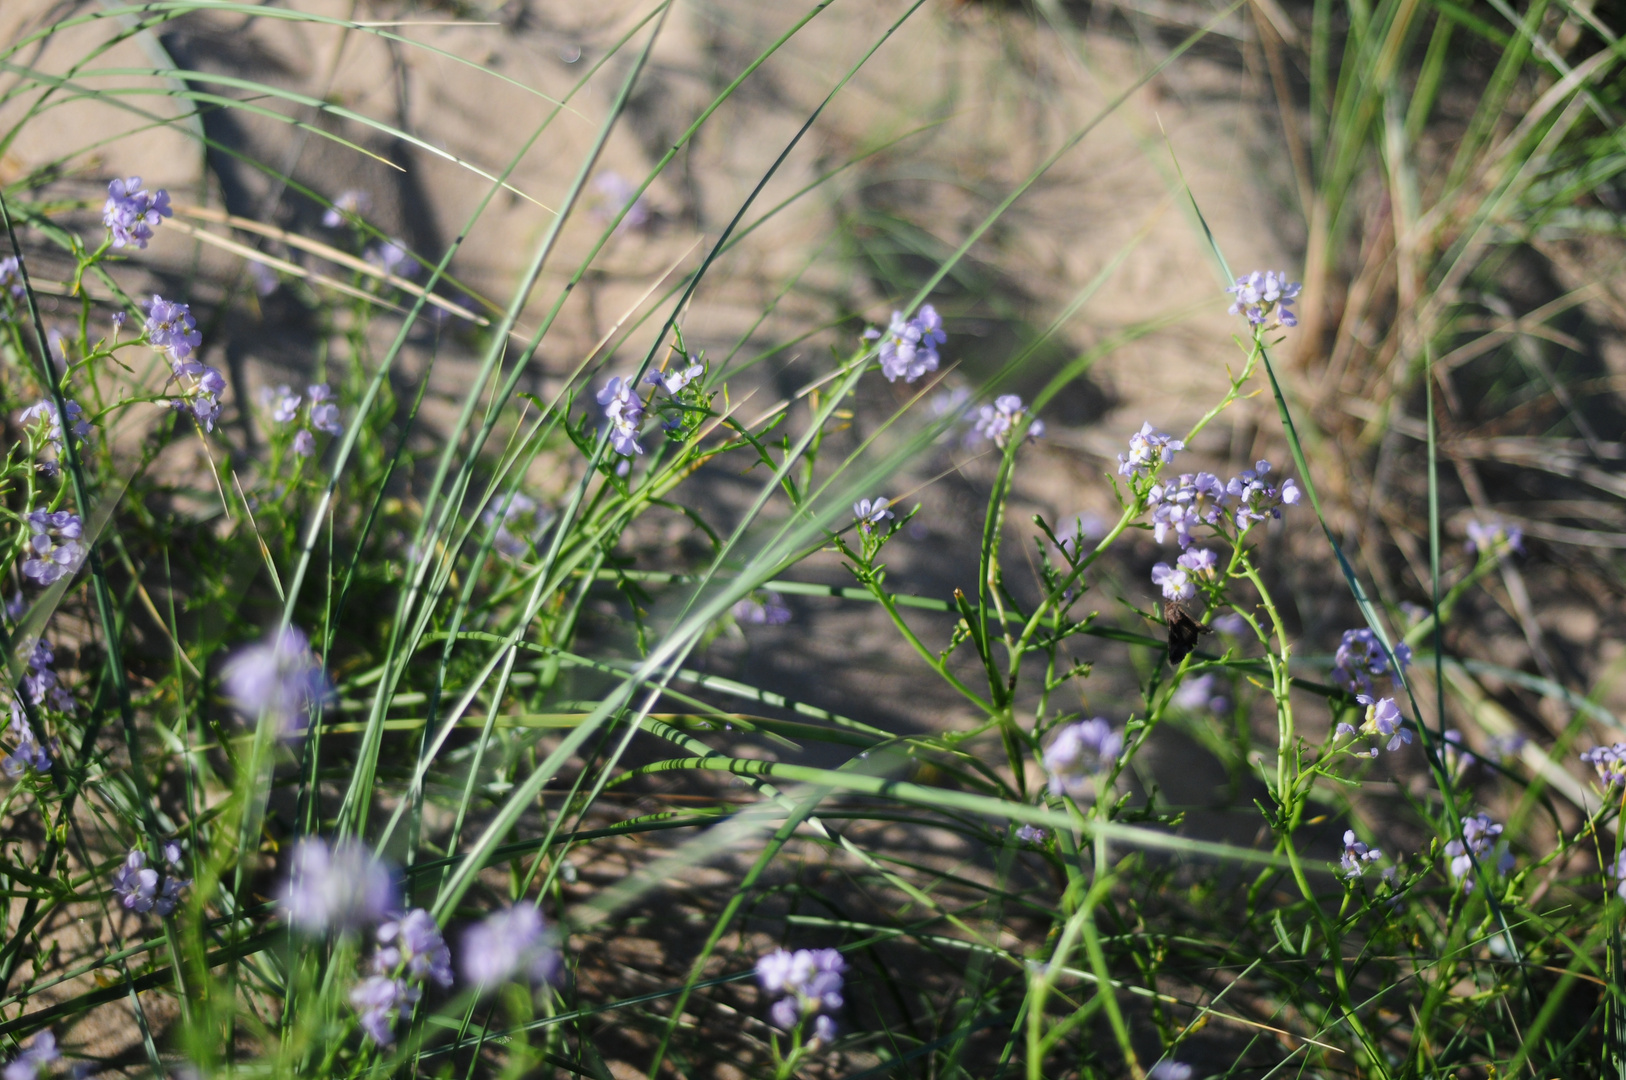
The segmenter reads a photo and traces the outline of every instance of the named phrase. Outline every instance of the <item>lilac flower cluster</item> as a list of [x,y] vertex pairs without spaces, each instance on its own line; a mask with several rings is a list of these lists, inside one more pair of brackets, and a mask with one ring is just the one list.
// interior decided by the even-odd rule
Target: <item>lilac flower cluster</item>
[[[1371,696],[1374,692],[1373,677],[1390,676],[1393,681],[1388,660],[1376,635],[1370,628],[1358,628],[1345,631],[1335,657],[1331,675],[1334,681],[1352,694]],[[1402,669],[1411,663],[1412,653],[1406,643],[1400,642],[1393,647],[1393,654]]]
[[1254,470],[1245,470],[1227,482],[1226,491],[1237,530],[1244,530],[1253,523],[1272,519],[1281,520],[1283,505],[1296,505],[1303,496],[1292,478],[1285,479],[1279,487],[1271,485],[1264,478],[1272,469],[1269,460],[1257,460]]
[[638,432],[643,418],[644,403],[630,380],[616,375],[597,394],[596,399],[603,409],[611,428],[610,441],[615,452],[625,457],[644,454],[644,450],[637,440]]
[[1509,551],[1524,554],[1522,531],[1518,526],[1508,527],[1499,522],[1485,523],[1471,519],[1466,526],[1467,539],[1464,546],[1470,555],[1481,551],[1495,554],[1504,543]]
[[1380,849],[1370,847],[1357,839],[1353,830],[1346,830],[1343,837],[1344,849],[1340,862],[1346,876],[1351,879],[1361,876],[1367,863],[1374,862],[1381,858],[1382,854]]
[[387,867],[358,839],[341,840],[331,847],[320,838],[306,838],[293,849],[288,878],[277,897],[291,925],[307,933],[322,933],[328,930],[351,931],[382,921],[395,906],[395,885]]
[[333,201],[332,205],[323,212],[321,223],[326,228],[337,228],[344,224],[347,219],[367,213],[371,208],[371,197],[366,191],[350,189],[341,192]]
[[856,522],[863,533],[868,534],[884,522],[895,517],[894,513],[889,509],[890,501],[883,497],[872,499],[862,499],[854,503],[852,508]]
[[315,441],[311,429],[325,432],[335,437],[341,435],[344,429],[337,404],[331,400],[335,393],[326,383],[308,385],[305,396],[294,393],[286,383],[274,389],[268,387],[262,390],[261,397],[262,404],[271,414],[273,423],[283,425],[296,421],[307,396],[309,400],[307,412],[308,427],[302,426],[296,431],[292,443],[293,452],[302,457],[308,457],[315,452]]
[[1036,845],[1043,844],[1048,838],[1049,834],[1044,828],[1030,824],[1025,824],[1016,831],[1016,837],[1019,842]]
[[668,396],[675,397],[704,374],[705,364],[696,361],[679,370],[675,369],[668,371],[652,370],[646,373],[644,382],[666,392]]
[[16,745],[16,749],[0,760],[0,770],[8,779],[16,779],[31,770],[37,773],[43,773],[50,770],[52,762],[49,752],[40,744],[28,722],[21,703],[13,693],[11,701],[11,717],[7,732]]
[[596,177],[594,184],[603,201],[595,208],[596,216],[607,222],[626,211],[617,227],[618,232],[624,229],[641,229],[650,222],[650,213],[646,199],[639,194],[631,182],[617,172],[609,170]]
[[83,524],[79,516],[65,510],[52,512],[42,508],[29,512],[26,517],[31,533],[29,548],[33,555],[22,564],[23,574],[44,586],[77,572],[89,549],[82,542]]
[[1224,694],[1224,688],[1218,675],[1211,670],[1195,677],[1186,679],[1170,699],[1175,706],[1191,712],[1206,710],[1216,714],[1224,714],[1230,710],[1230,701]]
[[940,360],[937,346],[947,341],[941,319],[933,306],[926,303],[914,317],[905,319],[901,312],[894,311],[886,332],[873,327],[863,333],[864,340],[879,340],[877,350],[883,375],[892,383],[901,378],[907,383],[912,383],[925,374],[937,370]]
[[1201,472],[1196,474],[1182,474],[1175,482],[1161,481],[1149,488],[1147,503],[1151,506],[1155,540],[1160,544],[1167,542],[1171,532],[1181,547],[1189,547],[1195,539],[1192,529],[1200,525],[1216,526],[1221,518],[1226,498],[1225,486],[1214,473]]
[[350,990],[349,999],[352,1008],[357,1012],[359,1023],[364,1033],[378,1045],[387,1046],[394,1042],[394,1026],[400,1013],[415,1004],[422,993],[403,979],[375,974],[360,981]]
[[[1013,394],[999,396],[991,405],[981,405],[971,433],[972,440],[978,438],[991,441],[998,447],[1005,448],[1011,432],[1026,412],[1020,397]],[[1026,432],[1028,439],[1036,439],[1043,436],[1045,429],[1044,421],[1035,418],[1029,422]]]
[[10,256],[0,260],[0,288],[9,292],[13,299],[20,300],[26,296],[26,289],[23,283],[22,278],[19,259],[15,256]]
[[1475,755],[1466,748],[1464,738],[1461,732],[1455,729],[1445,731],[1441,748],[1445,772],[1454,779],[1461,779],[1472,765],[1478,760]]
[[1580,754],[1581,761],[1593,765],[1598,775],[1601,785],[1606,789],[1616,786],[1626,784],[1626,742],[1617,742],[1609,746],[1599,746]]
[[1056,797],[1066,795],[1075,799],[1082,798],[1087,791],[1092,777],[1112,767],[1124,746],[1122,733],[1114,730],[1106,719],[1098,717],[1063,727],[1043,754],[1043,765],[1048,775],[1049,792]]
[[[53,400],[45,399],[26,409],[19,415],[19,423],[26,428],[31,425],[38,425],[36,430],[43,435],[46,445],[54,448],[59,456],[63,450],[64,425]],[[82,407],[75,401],[66,401],[67,428],[77,440],[83,441],[90,435],[93,429],[89,421],[85,419]],[[38,469],[48,476],[54,476],[60,467],[57,461],[40,461]]]
[[1197,583],[1215,581],[1219,574],[1217,554],[1209,549],[1193,548],[1182,553],[1178,558],[1174,567],[1162,562],[1156,564],[1151,573],[1152,582],[1161,587],[1165,599],[1177,602],[1188,599],[1195,595]]
[[1171,1060],[1163,1060],[1156,1063],[1147,1073],[1147,1080],[1191,1080],[1195,1072],[1192,1065]]
[[53,669],[55,658],[54,649],[43,639],[37,639],[28,646],[28,670],[23,679],[23,690],[28,696],[30,703],[36,706],[46,705],[60,712],[72,713],[77,709],[74,700],[67,690],[59,684],[57,676]]
[[791,619],[792,613],[784,603],[780,594],[771,590],[766,590],[761,593],[746,597],[737,602],[732,609],[733,617],[740,623],[759,625],[782,625]]
[[262,643],[241,649],[228,661],[224,671],[224,681],[228,695],[240,711],[249,716],[267,715],[281,736],[296,735],[303,727],[303,719],[310,708],[328,695],[328,683],[321,664],[311,649],[306,635],[295,627],[288,627],[271,635]]
[[103,223],[110,231],[112,244],[116,249],[131,245],[143,250],[153,235],[152,230],[165,219],[173,216],[168,191],[160,188],[155,194],[141,188],[141,177],[133,176],[124,179],[115,179],[108,184],[108,196],[103,209]]
[[794,953],[781,949],[760,958],[756,966],[757,979],[767,995],[783,995],[769,1009],[774,1025],[790,1032],[808,1017],[814,1017],[813,1036],[822,1042],[830,1042],[835,1036],[835,1023],[831,1015],[843,1007],[844,959],[836,949],[798,950]]
[[1256,522],[1281,517],[1281,507],[1298,503],[1302,495],[1293,480],[1288,479],[1278,486],[1267,484],[1263,478],[1272,469],[1269,462],[1261,459],[1252,470],[1247,470],[1225,482],[1213,473],[1180,474],[1177,480],[1155,482],[1148,491],[1147,500],[1152,512],[1154,535],[1158,543],[1165,543],[1171,535],[1183,547],[1189,547],[1195,540],[1194,529],[1200,526],[1218,527],[1223,517],[1232,520],[1240,533]]
[[13,1061],[7,1064],[3,1072],[3,1080],[35,1080],[47,1071],[50,1064],[59,1058],[55,1035],[47,1029],[37,1034],[29,1046],[23,1049]]
[[176,412],[190,412],[205,431],[211,431],[221,410],[220,400],[226,388],[225,378],[220,371],[195,359],[194,353],[202,341],[188,304],[168,301],[155,294],[148,304],[145,331],[149,343],[169,356],[175,380],[192,380],[189,388],[184,381],[182,393],[169,402]]
[[177,843],[169,842],[164,845],[163,854],[168,867],[161,876],[158,870],[146,866],[146,856],[141,850],[132,848],[113,875],[112,892],[126,910],[143,913],[152,910],[162,917],[172,915],[179,903],[181,890],[191,884],[190,880],[179,877],[181,849]]
[[[1449,841],[1444,847],[1444,853],[1451,857],[1450,872],[1454,879],[1463,880],[1464,891],[1473,891],[1474,883],[1469,875],[1475,859],[1484,860],[1491,852],[1504,828],[1484,813],[1462,817],[1462,838]],[[1503,850],[1497,860],[1496,869],[1499,874],[1512,870],[1515,860],[1510,851]]]
[[412,278],[419,266],[411,257],[405,245],[397,241],[384,241],[369,246],[363,254],[365,261],[381,270],[385,274],[401,278]]
[[1183,441],[1153,429],[1148,421],[1143,423],[1142,429],[1130,437],[1128,456],[1119,455],[1119,474],[1131,477],[1149,474],[1164,464],[1171,462],[1175,452],[1185,449]]
[[560,955],[542,915],[532,904],[523,903],[494,913],[468,930],[462,939],[461,966],[465,979],[476,987],[492,988],[516,977],[537,986],[553,982],[559,973]]
[[500,552],[512,558],[520,558],[528,554],[553,522],[555,515],[551,510],[522,493],[515,492],[500,502],[495,498],[482,513],[481,520],[487,529],[495,528],[493,546]]
[[394,1041],[394,1025],[400,1013],[418,1001],[421,995],[420,985],[426,980],[448,988],[453,982],[449,952],[435,919],[424,909],[414,909],[380,924],[376,932],[378,947],[371,961],[374,973],[351,988],[349,998],[364,1033],[381,1047]]
[[1226,289],[1236,298],[1228,310],[1232,314],[1244,314],[1249,322],[1257,326],[1265,326],[1274,312],[1278,325],[1289,327],[1297,326],[1297,317],[1290,307],[1301,291],[1300,283],[1289,283],[1285,274],[1272,271],[1255,271],[1250,274],[1236,279],[1236,284]]
[[[1375,699],[1367,695],[1359,695],[1356,700],[1366,707],[1365,719],[1358,729],[1347,723],[1337,724],[1336,735],[1340,737],[1354,737],[1360,734],[1389,739],[1385,749],[1392,752],[1413,741],[1411,730],[1404,726],[1404,718],[1393,698]],[[1372,748],[1369,756],[1376,757],[1378,753],[1377,748]]]

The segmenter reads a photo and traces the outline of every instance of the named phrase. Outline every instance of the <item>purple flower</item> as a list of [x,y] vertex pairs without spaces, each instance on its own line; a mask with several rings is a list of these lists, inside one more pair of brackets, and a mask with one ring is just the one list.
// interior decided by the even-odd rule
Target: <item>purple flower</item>
[[152,229],[173,215],[167,190],[161,189],[154,195],[141,187],[141,177],[132,176],[125,179],[115,179],[108,184],[109,197],[104,204],[103,215],[104,225],[110,230],[113,247],[120,248],[131,245],[144,250],[153,234]]
[[11,698],[11,717],[7,732],[17,745],[16,749],[0,761],[0,770],[8,779],[17,779],[30,770],[40,774],[50,770],[52,762],[46,748],[40,744],[28,722],[20,700],[12,693]]
[[1617,742],[1607,747],[1599,746],[1580,754],[1580,761],[1594,766],[1602,786],[1606,789],[1626,783],[1626,742]]
[[384,919],[395,906],[395,888],[389,871],[362,841],[354,839],[341,840],[331,848],[320,838],[301,839],[292,852],[288,879],[278,892],[278,899],[293,927],[315,934],[329,930],[352,931]]
[[732,608],[732,613],[737,622],[758,625],[781,625],[790,621],[792,613],[789,608],[784,605],[783,598],[776,592],[769,590],[740,599]]
[[1498,763],[1502,763],[1506,760],[1517,756],[1528,741],[1522,733],[1513,733],[1505,736],[1493,736],[1488,741],[1486,749],[1489,757]]
[[637,193],[633,185],[620,174],[610,169],[595,178],[595,187],[604,199],[598,210],[599,217],[607,221],[626,211],[617,228],[640,229],[648,223],[650,215],[645,199]]
[[1147,1080],[1190,1080],[1193,1075],[1193,1069],[1191,1065],[1170,1060],[1162,1060],[1155,1064],[1147,1073]]
[[227,663],[223,674],[227,692],[239,710],[250,717],[264,714],[274,722],[279,733],[285,736],[295,734],[303,727],[303,719],[309,708],[327,695],[328,685],[322,666],[310,648],[307,636],[296,628],[288,627],[269,636],[264,642],[239,649]]
[[[155,911],[160,917],[166,917],[173,913],[179,904],[181,890],[192,882],[173,873],[165,872],[161,882],[159,872],[146,866],[146,855],[138,849],[131,849],[125,860],[113,875],[112,891],[125,909],[137,912]],[[179,845],[166,844],[165,855],[170,865],[178,870],[180,853]]]
[[292,442],[292,451],[300,457],[309,457],[314,453],[315,449],[314,437],[309,430],[302,428],[296,432]]
[[1272,469],[1269,460],[1259,460],[1253,470],[1246,470],[1226,482],[1225,491],[1235,506],[1234,519],[1238,531],[1245,530],[1253,523],[1282,517],[1281,507],[1285,505],[1296,505],[1303,495],[1290,477],[1277,486],[1270,485],[1264,478]]
[[1029,824],[1025,824],[1016,831],[1016,838],[1023,843],[1038,845],[1044,843],[1048,838],[1048,832],[1041,827]]
[[295,419],[303,399],[300,395],[293,393],[290,387],[285,384],[279,386],[274,390],[268,387],[262,389],[261,396],[262,405],[270,411],[274,422],[280,424],[285,424]]
[[375,934],[380,947],[374,957],[374,970],[381,975],[394,975],[404,970],[405,976],[417,980],[430,979],[444,987],[449,987],[453,980],[449,952],[436,920],[425,909],[414,909],[399,917],[381,924]]
[[1505,543],[1506,549],[1523,555],[1522,531],[1518,526],[1508,527],[1499,522],[1484,523],[1477,520],[1470,520],[1466,527],[1467,537],[1465,548],[1470,555],[1482,551],[1488,553],[1498,553],[1501,544]]
[[1127,476],[1141,475],[1153,471],[1161,465],[1172,461],[1174,453],[1185,448],[1184,442],[1154,429],[1148,420],[1139,431],[1129,438],[1129,455],[1119,455],[1119,474]]
[[417,269],[417,264],[412,258],[403,244],[393,241],[376,243],[368,247],[364,254],[365,261],[379,268],[386,274],[407,278],[413,277]]
[[1441,749],[1446,772],[1454,778],[1461,778],[1478,758],[1465,747],[1465,740],[1460,731],[1452,729],[1445,732]]
[[1370,847],[1356,839],[1355,833],[1351,830],[1346,830],[1343,837],[1344,847],[1341,863],[1346,877],[1353,878],[1361,876],[1366,863],[1374,862],[1381,858],[1381,850]]
[[933,416],[940,419],[946,417],[950,418],[956,425],[966,419],[971,407],[971,392],[966,386],[957,386],[951,389],[941,390],[934,394],[928,404]]
[[381,1047],[394,1042],[394,1025],[400,1012],[414,1004],[420,995],[418,990],[402,979],[375,975],[362,980],[351,989],[349,999],[358,1016],[360,1026],[365,1034]]
[[[1617,882],[1617,894],[1626,901],[1626,851],[1623,851],[1612,865],[1607,868],[1608,875]],[[8,1072],[6,1080],[12,1080]]]
[[1215,672],[1209,671],[1195,677],[1187,678],[1170,699],[1172,704],[1189,712],[1198,712],[1204,710],[1217,714],[1227,713],[1231,705],[1223,692],[1223,685]]
[[1236,297],[1229,309],[1231,314],[1244,314],[1251,324],[1265,327],[1272,313],[1276,314],[1278,324],[1287,327],[1297,326],[1297,319],[1290,307],[1302,289],[1299,283],[1288,283],[1285,273],[1271,271],[1257,271],[1237,279],[1235,285],[1226,289]]
[[10,256],[0,260],[0,288],[7,290],[14,299],[21,300],[26,294],[26,289],[23,284],[21,275],[19,259],[15,256]]
[[58,682],[57,676],[52,667],[54,663],[54,649],[43,639],[37,639],[28,646],[28,670],[23,679],[23,688],[31,704],[38,706],[48,705],[59,711],[71,713],[77,709],[72,697]]
[[877,351],[883,375],[892,383],[901,378],[907,383],[912,383],[925,374],[936,370],[939,365],[938,345],[947,341],[940,317],[931,304],[925,304],[916,316],[905,319],[901,312],[894,311],[888,329],[884,332],[872,327],[863,334],[865,340],[879,340]]
[[542,985],[553,981],[561,967],[559,953],[542,915],[534,905],[523,903],[492,914],[464,934],[461,955],[462,972],[467,981],[479,987],[493,987],[516,977],[535,985]]
[[514,493],[500,504],[495,498],[482,513],[481,520],[488,529],[496,527],[493,545],[498,551],[513,558],[523,557],[542,536],[554,520],[554,512],[521,493]]
[[26,515],[32,535],[28,545],[33,557],[23,562],[23,574],[44,586],[77,572],[88,550],[81,541],[83,526],[80,518],[67,510],[52,512],[39,508]]
[[1170,567],[1168,563],[1158,562],[1151,571],[1151,580],[1161,588],[1165,598],[1172,601],[1181,601],[1195,596],[1195,587],[1184,568]]
[[1068,795],[1076,800],[1085,794],[1091,777],[1112,768],[1123,747],[1123,735],[1113,729],[1106,719],[1098,717],[1063,727],[1043,754],[1043,765],[1049,777],[1049,791],[1054,796]]
[[272,268],[257,260],[249,260],[247,264],[248,272],[253,279],[256,295],[263,298],[269,296],[276,291],[280,284],[280,279]]
[[[1390,669],[1387,657],[1378,638],[1370,628],[1359,628],[1345,631],[1335,657],[1331,674],[1334,681],[1351,693],[1371,695],[1374,691],[1373,677],[1389,675]],[[1409,646],[1401,642],[1394,646],[1393,653],[1402,668],[1410,664],[1412,654]]]
[[702,376],[704,372],[704,364],[694,363],[683,369],[665,372],[653,371],[647,372],[643,382],[663,388],[669,396],[675,396],[691,383]]
[[852,507],[855,519],[861,530],[866,533],[895,516],[888,508],[890,504],[886,498],[878,497],[874,499],[862,499],[854,503]]
[[168,352],[176,365],[184,362],[201,343],[201,333],[196,330],[196,322],[187,304],[165,300],[155,293],[152,299],[146,306],[148,314],[145,323],[145,329],[149,342],[155,348]]
[[1404,718],[1393,698],[1374,699],[1366,695],[1359,695],[1356,700],[1366,707],[1366,718],[1359,730],[1364,734],[1390,738],[1385,749],[1393,752],[1403,744],[1410,744],[1413,738],[1410,729],[1404,726]]
[[[47,398],[24,410],[19,416],[19,423],[24,426],[38,422],[48,443],[60,449],[63,437],[63,427],[54,402]],[[88,437],[93,429],[84,417],[82,408],[76,401],[70,400],[66,404],[68,428],[77,439],[82,440]]]
[[1185,551],[1177,558],[1177,564],[1187,572],[1188,577],[1194,580],[1214,580],[1218,574],[1218,561],[1216,553],[1209,549],[1193,548]]
[[152,910],[158,893],[159,877],[158,871],[145,867],[145,856],[139,849],[132,849],[113,875],[112,891],[125,909],[140,912]]
[[23,1049],[13,1061],[7,1064],[3,1073],[4,1080],[36,1080],[59,1055],[54,1034],[48,1030],[37,1033],[29,1046]]
[[[1476,858],[1482,860],[1491,853],[1497,843],[1496,839],[1503,831],[1503,826],[1495,822],[1484,812],[1462,817],[1462,838],[1449,841],[1444,848],[1444,853],[1451,857],[1450,870],[1452,877],[1464,881],[1464,891],[1472,891],[1474,884],[1468,875]],[[1504,849],[1497,860],[1496,871],[1504,874],[1514,866],[1514,857]]]
[[371,209],[370,195],[363,190],[350,189],[342,192],[335,198],[331,206],[324,211],[321,222],[325,228],[337,228],[343,224],[348,217],[364,214]]
[[[992,405],[982,405],[971,436],[993,441],[998,446],[1003,448],[1006,444],[1010,433],[1026,412],[1020,396],[1009,394],[998,397]],[[1045,430],[1043,421],[1035,419],[1028,424],[1027,435],[1031,440],[1042,436]]]
[[846,966],[843,956],[835,949],[799,950],[793,953],[781,949],[760,958],[756,966],[757,978],[765,993],[780,998],[770,1007],[770,1015],[776,1027],[790,1031],[806,1018],[815,1016],[826,1023],[815,1021],[814,1036],[821,1041],[829,1041],[835,1034],[834,1022],[828,1016],[843,1007],[843,974]]
[[637,441],[638,430],[643,417],[644,404],[630,381],[616,375],[596,396],[596,400],[603,408],[605,417],[611,425],[611,444],[616,453],[629,457],[643,454],[644,450]]
[[1149,489],[1147,497],[1153,512],[1154,537],[1158,543],[1165,543],[1171,530],[1181,547],[1188,547],[1195,539],[1192,530],[1199,525],[1216,526],[1221,519],[1227,496],[1226,489],[1215,474],[1205,473],[1182,474],[1176,482],[1159,482]]
[[338,405],[327,402],[313,403],[310,409],[310,422],[312,427],[335,436],[342,434],[343,426],[339,418],[340,414]]
[[1232,610],[1210,621],[1210,626],[1220,633],[1234,637],[1240,637],[1249,630],[1248,624],[1241,614]]

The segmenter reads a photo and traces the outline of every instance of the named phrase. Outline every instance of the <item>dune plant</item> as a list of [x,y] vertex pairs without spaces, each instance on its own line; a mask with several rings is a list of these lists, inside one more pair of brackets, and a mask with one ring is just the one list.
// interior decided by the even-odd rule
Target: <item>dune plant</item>
[[[953,369],[960,341],[935,292],[1015,204],[1135,92],[1209,36],[1194,30],[989,204],[924,278],[872,312],[800,329],[830,345],[777,400],[753,400],[762,357],[699,339],[706,284],[744,237],[835,181],[868,150],[771,206],[762,196],[836,96],[925,5],[909,4],[856,56],[689,265],[581,358],[543,359],[562,308],[616,239],[650,223],[643,196],[725,106],[829,5],[807,4],[691,118],[642,181],[604,181],[603,154],[640,88],[673,7],[658,2],[607,43],[500,167],[457,161],[485,186],[456,236],[467,236],[565,109],[590,112],[577,91],[608,84],[586,148],[503,300],[489,303],[455,275],[458,245],[418,252],[373,224],[365,191],[313,192],[269,160],[254,165],[322,212],[322,239],[276,228],[280,254],[230,239],[242,274],[224,290],[155,274],[144,249],[199,209],[135,176],[97,177],[97,198],[65,197],[57,161],[0,187],[8,259],[0,265],[0,394],[13,434],[3,471],[5,649],[13,689],[0,786],[0,1025],[6,1080],[111,1072],[187,1076],[1076,1076],[1599,1076],[1619,1073],[1626,744],[1594,741],[1576,721],[1551,746],[1464,739],[1447,676],[1480,661],[1446,651],[1452,615],[1483,584],[1516,569],[1524,538],[1513,525],[1479,522],[1465,562],[1443,545],[1431,366],[1456,298],[1406,292],[1392,353],[1423,385],[1426,603],[1407,616],[1332,525],[1322,490],[1343,464],[1305,432],[1290,353],[1319,350],[1333,253],[1346,251],[1361,149],[1377,124],[1405,149],[1423,137],[1453,33],[1492,33],[1480,12],[1440,3],[1314,5],[1310,84],[1329,142],[1308,173],[1310,269],[1231,272],[1217,246],[1213,302],[1233,314],[1233,340],[1211,343],[1228,389],[1192,424],[1149,416],[1095,481],[1119,511],[1110,522],[1017,517],[1021,479],[1060,427],[1059,395],[1103,356],[1169,320],[1121,331],[1018,395],[1012,385],[1122,260],[977,386]],[[247,3],[154,0],[69,12],[6,48],[2,150],[82,96],[234,156],[199,119],[208,110],[251,110],[352,148],[296,109],[336,116],[445,157],[406,129],[271,84],[157,64],[114,93],[99,81],[99,52],[202,14],[279,19],[435,52],[392,26]],[[723,639],[788,647],[800,603],[867,611],[960,710],[933,730],[907,730],[718,670],[709,649]],[[1537,197],[1531,174],[1487,150],[1519,76],[1552,59],[1538,1],[1523,15],[1438,203],[1493,188],[1402,281],[1445,275],[1513,199]],[[310,312],[320,345],[303,376],[250,390],[217,356],[210,311],[282,289]],[[893,571],[925,513],[903,478],[947,463],[977,486],[981,543],[949,595],[920,595]],[[1527,133],[1500,147],[1573,146],[1571,119],[1611,108],[1572,69],[1549,87]],[[1309,537],[1322,594],[1348,595],[1335,653],[1307,645],[1287,563]],[[1251,398],[1274,403],[1276,459],[1219,465],[1205,432]],[[1159,747],[1193,747],[1229,778],[1230,801],[1157,781]],[[432,365],[460,364],[456,408],[429,415],[429,376],[403,377],[404,359],[427,340]],[[32,46],[90,26],[106,35],[66,76],[34,66]],[[1587,721],[1614,717],[1548,680],[1537,687]],[[1425,13],[1436,22],[1419,69],[1402,62]],[[593,237],[564,269],[565,229],[586,219]],[[1332,71],[1333,9],[1348,20],[1347,59]],[[1410,114],[1395,95],[1407,70],[1421,82]]]

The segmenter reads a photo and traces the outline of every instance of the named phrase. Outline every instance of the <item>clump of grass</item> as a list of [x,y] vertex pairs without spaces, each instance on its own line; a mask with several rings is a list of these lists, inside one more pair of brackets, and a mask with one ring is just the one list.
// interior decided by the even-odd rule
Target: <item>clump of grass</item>
[[[289,290],[323,328],[312,378],[249,396],[217,363],[206,310],[183,286],[137,300],[145,241],[204,212],[122,177],[99,199],[62,199],[44,171],[0,191],[12,262],[2,266],[4,405],[16,423],[4,470],[6,646],[16,691],[6,738],[0,1016],[12,1080],[66,1070],[212,1075],[613,1075],[612,1061],[655,1075],[1133,1075],[1591,1076],[1618,1071],[1619,817],[1626,747],[1587,750],[1597,783],[1580,781],[1580,719],[1550,746],[1466,743],[1450,721],[1479,659],[1447,654],[1443,633],[1484,582],[1518,573],[1516,530],[1479,523],[1472,563],[1446,573],[1432,372],[1458,303],[1452,271],[1562,146],[1597,174],[1613,145],[1595,130],[1543,120],[1608,108],[1579,78],[1544,96],[1529,136],[1490,137],[1543,48],[1533,7],[1441,189],[1435,265],[1401,264],[1392,362],[1423,384],[1424,598],[1413,618],[1347,554],[1321,487],[1345,462],[1302,438],[1281,349],[1318,335],[1358,173],[1374,151],[1421,140],[1455,27],[1491,36],[1477,15],[1437,5],[1413,114],[1390,116],[1421,5],[1347,6],[1346,60],[1333,73],[1331,5],[1319,5],[1310,42],[1311,92],[1326,145],[1312,160],[1308,286],[1263,272],[1234,280],[1235,343],[1214,343],[1229,388],[1183,432],[1151,417],[1100,482],[1119,512],[1098,528],[1011,517],[1012,498],[1055,396],[1128,333],[1070,363],[1028,400],[1001,391],[1060,321],[982,386],[947,395],[955,338],[928,300],[1009,207],[1103,119],[1094,116],[991,207],[888,322],[839,345],[782,401],[746,409],[739,388],[758,359],[712,355],[684,335],[707,274],[782,204],[758,208],[770,171],[653,312],[653,343],[637,354],[614,332],[546,395],[520,391],[567,298],[695,132],[822,9],[814,7],[735,73],[640,184],[594,182],[670,12],[657,5],[593,62],[617,90],[505,303],[463,298],[450,273],[458,250],[414,254],[370,223],[363,197],[335,192],[324,240],[280,231],[288,259],[241,246],[264,290]],[[910,732],[713,670],[706,649],[726,634],[767,641],[809,595],[876,611],[908,659],[974,719]],[[951,596],[916,596],[891,571],[922,511],[895,487],[906,469],[946,456],[980,487],[980,545]],[[1331,658],[1307,655],[1272,535],[1315,519],[1355,617]],[[1250,396],[1274,399],[1287,458],[1214,473],[1196,456],[1206,429]],[[397,380],[409,342],[425,325],[473,350],[458,409],[429,428],[426,378]],[[175,0],[60,20],[44,36],[107,17],[121,41],[206,10],[310,20],[411,45],[384,28],[259,7]],[[1219,808],[1154,781],[1177,732],[1223,768],[1233,796]],[[82,86],[26,67],[22,42],[7,53],[26,115],[7,142]],[[600,231],[555,296],[537,292],[594,190]],[[164,93],[195,108],[249,109],[168,68]],[[569,96],[492,172],[465,236]],[[1608,714],[1545,677],[1526,679],[1585,719]],[[701,485],[724,470],[748,485],[726,512]],[[643,531],[656,518],[683,523],[687,547],[654,546]],[[832,98],[920,6],[913,5],[831,87]],[[198,449],[196,470],[170,465],[176,447]],[[776,170],[819,117],[789,136]],[[1203,38],[1198,30],[1137,85]]]

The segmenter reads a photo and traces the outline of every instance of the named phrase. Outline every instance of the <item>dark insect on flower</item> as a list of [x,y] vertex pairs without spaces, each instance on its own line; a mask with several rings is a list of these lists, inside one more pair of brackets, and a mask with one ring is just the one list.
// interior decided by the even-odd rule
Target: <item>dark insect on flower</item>
[[1167,643],[1170,664],[1176,666],[1195,649],[1200,635],[1213,632],[1210,626],[1192,618],[1177,601],[1164,600],[1163,613],[1168,633]]

